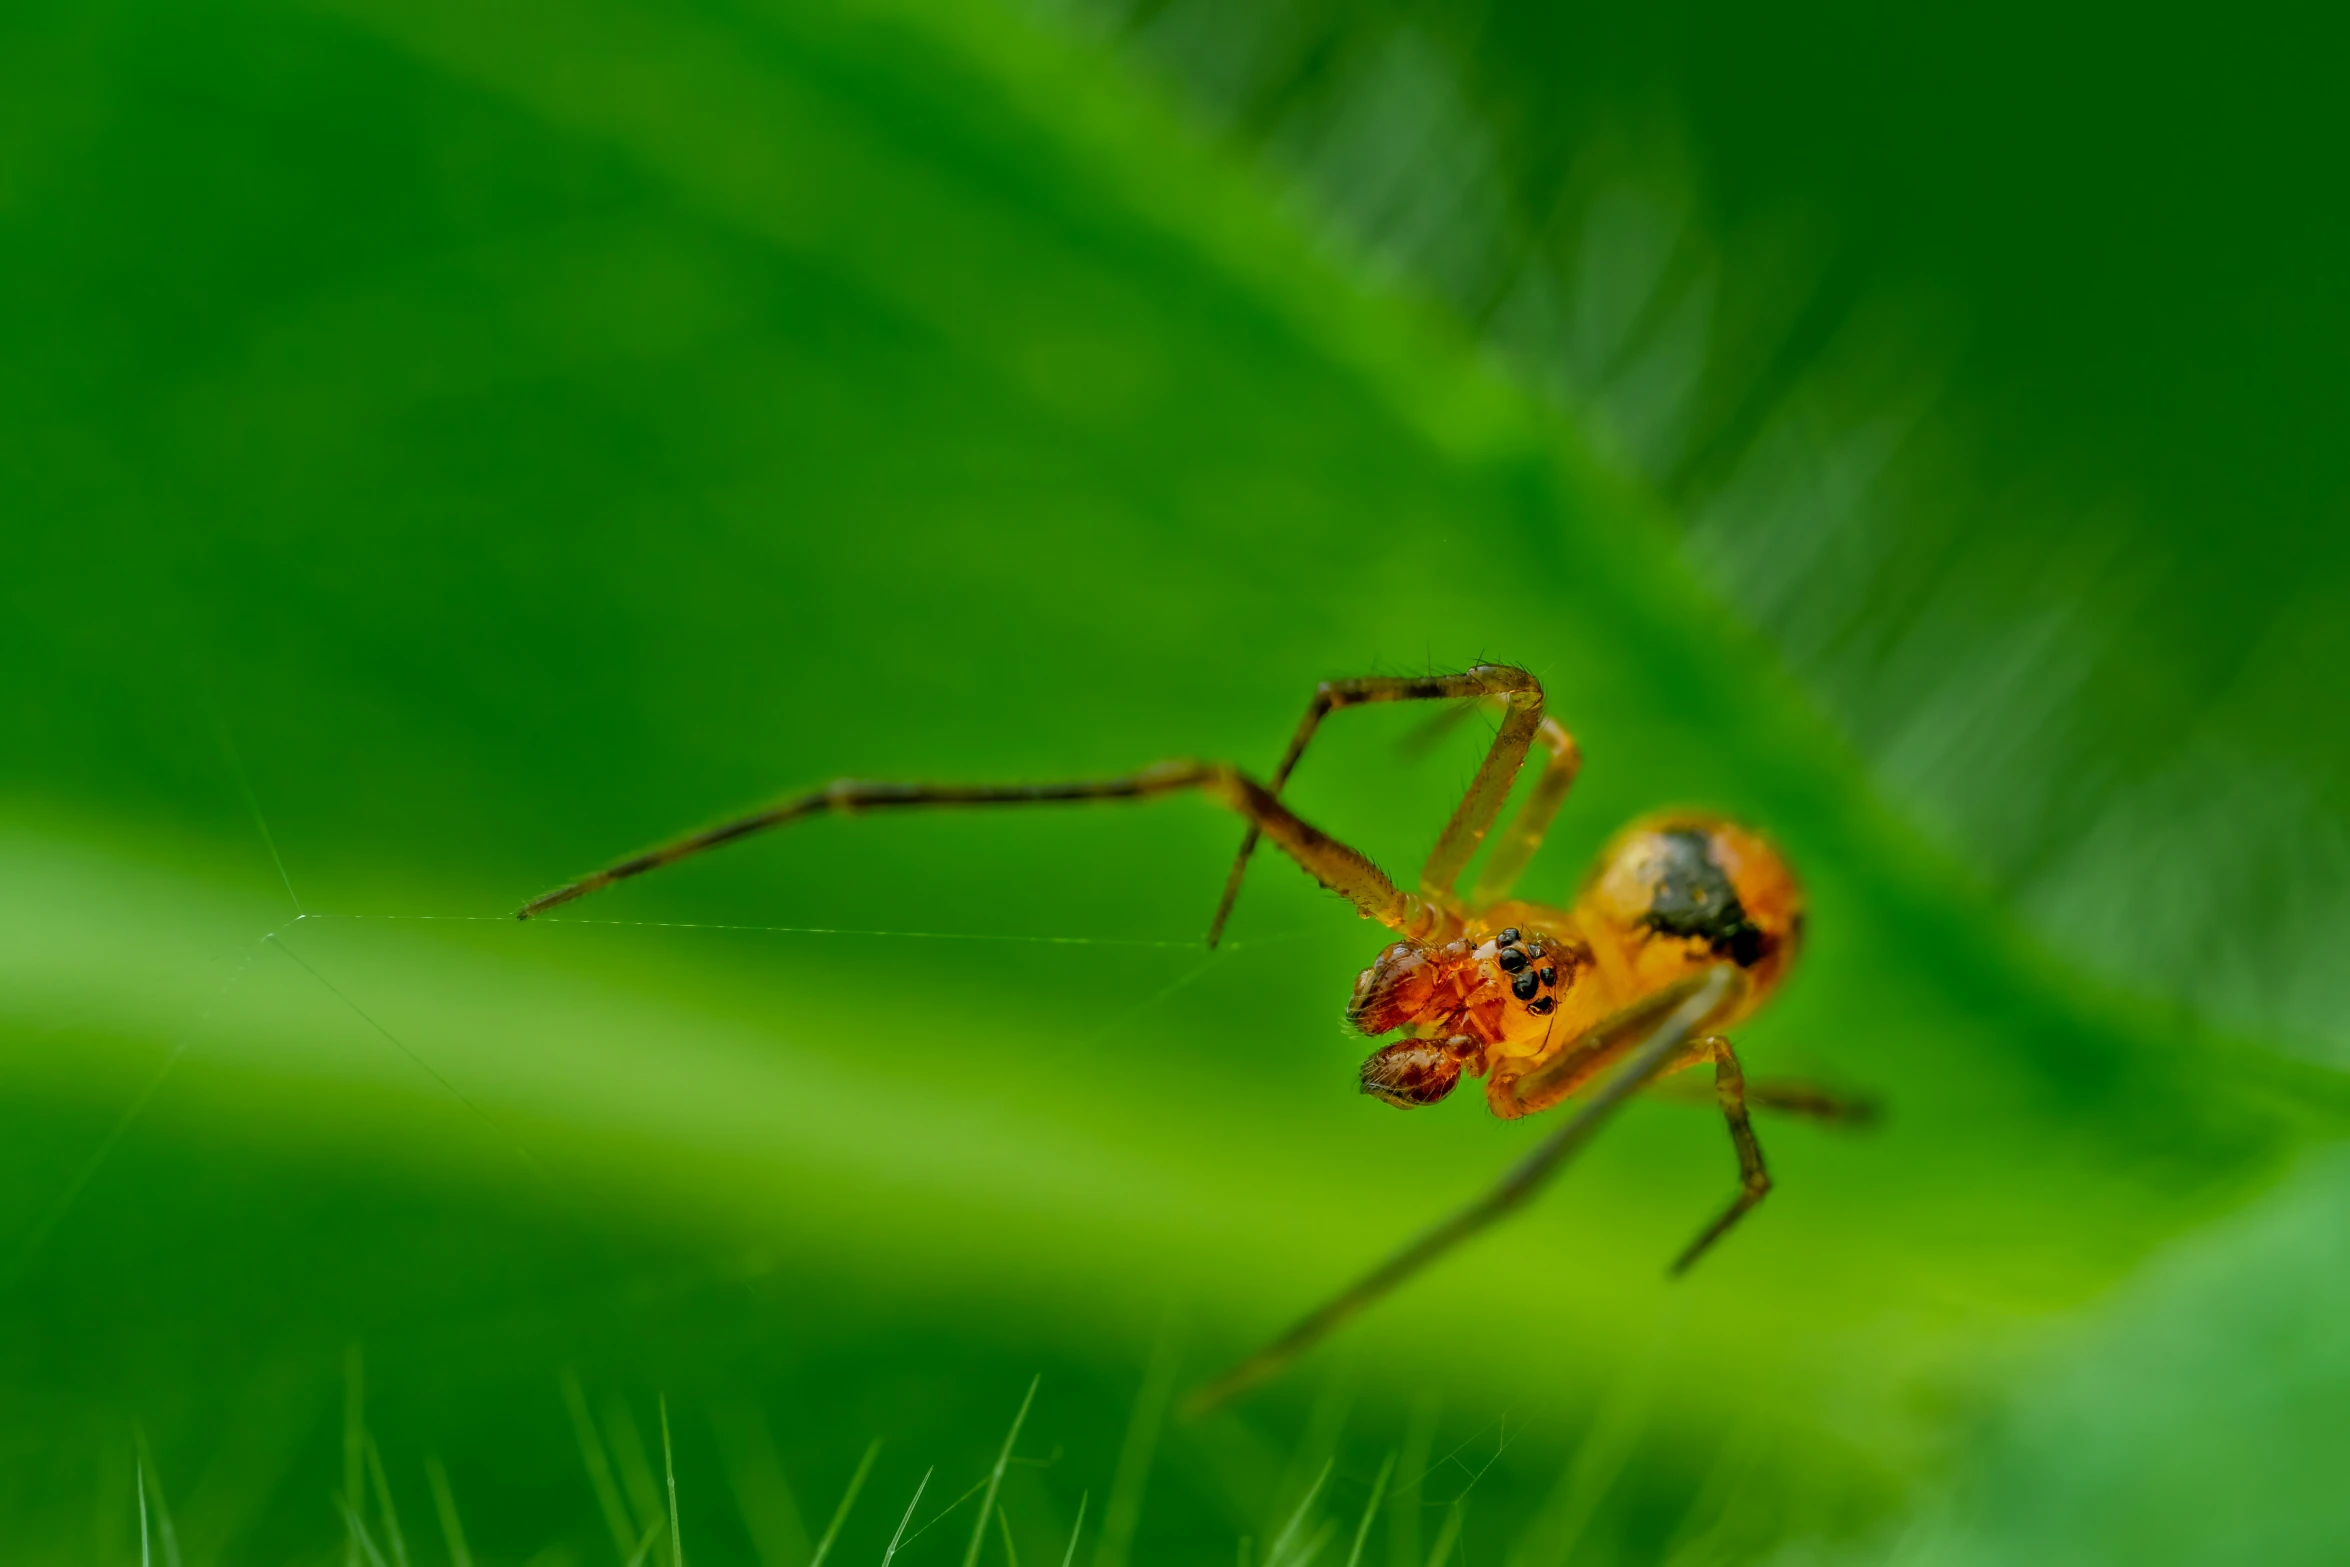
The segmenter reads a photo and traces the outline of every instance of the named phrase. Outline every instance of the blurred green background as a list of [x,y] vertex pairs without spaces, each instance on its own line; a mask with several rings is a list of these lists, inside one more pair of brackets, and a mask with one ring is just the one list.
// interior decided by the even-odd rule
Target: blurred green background
[[[1282,4],[398,6],[19,4],[0,17],[0,734],[0,1519],[11,1561],[133,1560],[197,1563],[371,1561],[479,1561],[621,1565],[664,1516],[663,1399],[688,1558],[796,1567],[881,1438],[831,1561],[877,1561],[926,1472],[905,1561],[962,1560],[986,1473],[1035,1377],[989,1558],[1081,1562],[1344,1562],[1386,1469],[1362,1562],[2327,1561],[2345,1551],[2350,1235],[2350,750],[2340,369],[2350,351],[2334,40],[2289,15],[2172,25],[2142,13]],[[1864,1085],[1890,1106],[1871,1134],[1763,1125],[1779,1192],[1686,1282],[1661,1268],[1733,1185],[1716,1120],[1644,1103],[1548,1196],[1235,1411],[1187,1425],[1163,1403],[1479,1186],[1539,1133],[1462,1102],[1406,1118],[1358,1097],[1338,1009],[1378,936],[1281,864],[1259,868],[1221,953],[1198,945],[1236,832],[1204,805],[811,823],[517,927],[520,899],[674,829],[832,775],[1057,778],[1194,753],[1268,767],[1316,678],[1491,659],[1539,671],[1589,765],[1527,888],[1560,898],[1616,822],[1668,800],[1736,810],[1787,845],[1814,904],[1805,964],[1744,1040],[1750,1070]],[[1294,787],[1301,811],[1409,871],[1474,765],[1472,733],[1415,756],[1407,712],[1334,724]]]

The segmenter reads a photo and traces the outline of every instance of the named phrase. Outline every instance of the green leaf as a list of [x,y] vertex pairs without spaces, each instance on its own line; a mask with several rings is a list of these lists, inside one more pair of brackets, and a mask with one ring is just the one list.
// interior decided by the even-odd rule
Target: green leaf
[[[879,1431],[883,1494],[984,1473],[1014,1391],[1043,1368],[1028,1440],[1059,1463],[1005,1472],[1007,1530],[1047,1540],[1112,1472],[1145,1354],[1172,1305],[1191,1322],[1192,1376],[1249,1345],[1498,1172],[1533,1133],[1461,1105],[1402,1119],[1358,1096],[1337,1014],[1374,934],[1282,866],[1261,867],[1220,954],[1196,947],[1236,834],[1195,803],[1031,815],[818,821],[519,927],[507,911],[562,878],[741,803],[836,776],[1060,777],[1198,753],[1266,767],[1318,677],[1506,658],[1541,672],[1589,764],[1527,887],[1561,899],[1614,824],[1669,800],[1732,809],[1778,836],[1808,880],[1813,936],[1796,981],[1742,1042],[1757,1072],[1822,1074],[1881,1094],[1892,1114],[1866,1138],[1766,1125],[1774,1198],[1685,1284],[1662,1271],[1734,1179],[1718,1123],[1644,1105],[1533,1212],[1407,1291],[1264,1401],[1164,1440],[1141,1503],[1133,1560],[1190,1560],[1272,1537],[1327,1460],[1331,1517],[1349,1517],[1416,1394],[1442,1392],[1452,1467],[1397,1482],[1475,1554],[1582,1539],[1646,1558],[1688,1541],[1864,1536],[1902,1502],[2021,1337],[2264,1183],[2346,1111],[2338,1081],[2084,982],[1879,795],[1863,758],[1683,565],[1669,516],[1453,328],[1331,256],[1252,161],[1201,143],[1109,50],[1038,21],[870,6],[520,10],[356,4],[18,12],[0,42],[12,119],[0,155],[0,390],[17,558],[5,580],[0,941],[7,1340],[18,1348],[10,1537],[79,1555],[135,1414],[165,1473],[199,1475],[176,1517],[194,1560],[325,1550],[340,1357],[365,1341],[373,1436],[392,1485],[465,1497],[464,1539],[486,1559],[610,1548],[561,1378],[575,1367],[624,1479],[652,1472],[630,1408],[675,1401],[675,1494],[706,1561],[749,1552],[706,1410],[765,1402],[793,1485],[837,1495]],[[1399,760],[1408,715],[1347,715],[1299,773],[1298,809],[1408,871],[1460,788],[1471,747]],[[844,1525],[842,1559],[884,1547],[880,1509]]]

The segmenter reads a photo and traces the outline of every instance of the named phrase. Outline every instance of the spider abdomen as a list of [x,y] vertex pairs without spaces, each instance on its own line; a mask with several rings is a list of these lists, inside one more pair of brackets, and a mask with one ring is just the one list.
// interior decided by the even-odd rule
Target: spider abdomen
[[1574,910],[1611,988],[1626,1000],[1655,990],[1695,970],[1727,960],[1746,972],[1751,981],[1741,1015],[1760,1005],[1782,978],[1800,941],[1803,919],[1802,891],[1784,857],[1761,835],[1727,818],[1695,811],[1667,811],[1635,820],[1603,847]]

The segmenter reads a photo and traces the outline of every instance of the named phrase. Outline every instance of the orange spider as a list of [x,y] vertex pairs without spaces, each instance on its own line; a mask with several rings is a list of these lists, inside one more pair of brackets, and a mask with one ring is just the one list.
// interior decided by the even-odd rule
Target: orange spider
[[[1771,1189],[1748,1119],[1748,1088],[1725,1029],[1753,1014],[1782,981],[1801,939],[1802,893],[1786,861],[1756,832],[1715,815],[1677,810],[1640,818],[1608,842],[1572,906],[1560,908],[1507,897],[1573,784],[1581,757],[1572,735],[1545,712],[1541,684],[1523,669],[1485,664],[1453,676],[1362,678],[1321,683],[1269,785],[1224,762],[1173,759],[1109,779],[1026,785],[909,784],[845,779],[627,859],[531,901],[517,915],[524,920],[623,879],[804,816],[910,807],[1039,804],[1201,792],[1250,823],[1207,937],[1216,944],[1259,836],[1268,838],[1316,879],[1399,936],[1356,981],[1346,1018],[1365,1035],[1401,1034],[1363,1062],[1361,1090],[1399,1108],[1436,1103],[1465,1075],[1483,1076],[1492,1112],[1509,1119],[1546,1111],[1620,1064],[1585,1106],[1483,1195],[1194,1397],[1203,1409],[1263,1379],[1447,1249],[1525,1200],[1631,1094],[1669,1073],[1708,1062],[1738,1161],[1741,1187],[1732,1202],[1675,1260],[1684,1270]],[[1481,766],[1422,869],[1417,892],[1403,892],[1365,856],[1300,819],[1277,798],[1322,719],[1336,709],[1388,701],[1498,701],[1503,719]],[[1527,757],[1541,747],[1530,793],[1465,898],[1455,886],[1498,816]],[[1757,1103],[1832,1118],[1860,1118],[1866,1107],[1792,1083],[1755,1092]]]

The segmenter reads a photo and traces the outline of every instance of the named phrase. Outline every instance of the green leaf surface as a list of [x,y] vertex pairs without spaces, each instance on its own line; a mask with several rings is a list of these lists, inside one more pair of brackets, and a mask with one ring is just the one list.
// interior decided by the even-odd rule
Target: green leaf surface
[[[1418,1439],[1391,1506],[1480,1559],[1561,1560],[1868,1541],[1929,1482],[2051,1315],[2088,1303],[2171,1237],[2262,1189],[2350,1109],[2335,1078],[2082,980],[1877,793],[1864,760],[1684,566],[1669,517],[1443,319],[1362,281],[1247,158],[1204,145],[1103,46],[1034,21],[864,5],[526,10],[348,4],[24,9],[0,33],[0,396],[15,563],[0,586],[0,719],[0,1045],[10,1537],[54,1559],[134,1559],[129,1424],[143,1421],[192,1562],[339,1553],[346,1428],[374,1433],[417,1540],[427,1492],[481,1561],[600,1560],[625,1525],[653,1538],[656,1396],[677,1414],[678,1529],[700,1561],[757,1560],[759,1517],[818,1518],[887,1436],[839,1560],[879,1551],[917,1476],[941,1466],[903,1555],[944,1560],[971,1519],[934,1513],[986,1471],[1030,1376],[1044,1377],[1002,1492],[1007,1534],[1041,1560],[1113,1476],[1153,1343],[1199,1377],[1482,1185],[1536,1135],[1463,1103],[1404,1118],[1358,1096],[1338,1011],[1377,934],[1282,865],[1260,867],[1222,952],[1198,946],[1236,831],[1196,802],[1057,813],[818,821],[517,926],[521,898],[676,828],[837,775],[1047,779],[1195,753],[1266,766],[1318,677],[1506,659],[1539,670],[1590,760],[1528,887],[1561,898],[1614,824],[1667,801],[1731,809],[1775,834],[1807,878],[1814,933],[1795,982],[1742,1041],[1754,1069],[1863,1085],[1891,1107],[1872,1135],[1765,1126],[1778,1193],[1686,1283],[1661,1270],[1732,1188],[1731,1156],[1708,1114],[1644,1104],[1535,1210],[1408,1290],[1255,1404],[1166,1436],[1141,1505],[1133,1561],[1229,1560],[1234,1538],[1355,1526],[1386,1453]],[[1300,811],[1408,871],[1473,765],[1470,736],[1418,762],[1397,753],[1411,714],[1336,722],[1292,788]],[[560,1389],[576,1370],[616,1477],[600,1496]],[[729,1501],[727,1475],[788,1476],[787,1509]]]

